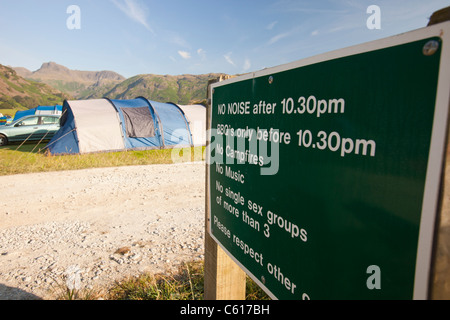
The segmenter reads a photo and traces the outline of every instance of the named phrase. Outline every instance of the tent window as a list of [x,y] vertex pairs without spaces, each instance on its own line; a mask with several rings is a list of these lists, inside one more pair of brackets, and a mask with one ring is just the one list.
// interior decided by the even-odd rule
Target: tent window
[[153,118],[148,107],[140,107],[136,108],[121,108],[124,116],[127,136],[132,138],[153,137],[155,136],[155,131]]

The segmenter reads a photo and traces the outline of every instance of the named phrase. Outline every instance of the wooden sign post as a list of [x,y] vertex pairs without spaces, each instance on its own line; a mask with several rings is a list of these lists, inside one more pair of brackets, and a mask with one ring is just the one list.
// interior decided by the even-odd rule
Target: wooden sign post
[[[245,288],[246,274],[226,253],[211,237],[209,230],[210,226],[209,215],[210,210],[209,201],[209,169],[207,165],[206,170],[206,196],[205,237],[205,259],[204,300],[245,300]],[[210,118],[211,106],[209,102],[211,101],[210,92],[210,87],[208,84],[207,130],[209,130],[211,125]],[[229,77],[220,77],[217,81],[224,80]],[[211,80],[210,84],[214,83]]]
[[[447,143],[444,162],[444,166],[442,176],[440,199],[441,201],[437,218],[434,245],[434,253],[432,265],[432,273],[430,289],[430,298],[436,300],[450,300],[450,156],[450,130],[448,127]],[[438,24],[450,20],[450,7],[446,7],[433,13],[430,19],[428,26]],[[449,110],[450,108],[450,100],[449,102]]]

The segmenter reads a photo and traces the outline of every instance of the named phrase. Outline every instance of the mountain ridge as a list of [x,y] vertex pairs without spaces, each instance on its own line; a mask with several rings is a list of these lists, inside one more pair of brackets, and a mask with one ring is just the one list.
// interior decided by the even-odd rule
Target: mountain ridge
[[139,96],[143,96],[151,100],[187,104],[194,102],[206,101],[208,81],[226,74],[222,73],[210,73],[198,75],[187,74],[177,75],[140,74],[129,78],[128,79],[113,71],[86,71],[72,70],[62,65],[52,62],[46,62],[37,70],[33,72],[23,67],[14,67],[17,73],[26,79],[45,83],[55,88],[72,96],[76,99],[91,99],[107,97],[113,99],[131,99]]
[[[218,73],[207,73],[209,74],[193,75],[189,74],[177,75],[166,75],[144,74],[132,77],[113,87],[112,89],[105,93],[105,97],[113,99],[131,99],[139,96],[143,96],[155,101],[170,102],[181,104],[199,103],[206,100],[208,82],[212,79],[218,78],[222,74]],[[95,98],[94,96],[88,98]]]
[[101,80],[118,80],[122,81],[126,79],[125,77],[113,71],[104,70],[102,71],[89,71],[73,70],[61,65],[54,62],[46,62],[41,65],[41,67],[35,71],[31,71],[23,67],[13,67],[19,75],[26,78],[30,77],[34,80],[41,79],[50,79],[54,80],[56,76],[58,80],[70,80],[75,79],[78,81],[84,81],[90,83],[95,82]]
[[88,71],[72,70],[62,65],[52,62],[44,62],[39,69],[32,71],[22,67],[13,67],[14,70],[21,76],[26,79],[45,83],[63,92],[65,92],[75,97],[82,97],[83,93],[91,87],[98,88],[109,88],[127,79],[114,71]]

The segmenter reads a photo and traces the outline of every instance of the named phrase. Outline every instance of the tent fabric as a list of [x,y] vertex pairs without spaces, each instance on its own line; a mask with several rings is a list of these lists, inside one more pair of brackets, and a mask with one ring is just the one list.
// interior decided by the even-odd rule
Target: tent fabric
[[76,130],[74,114],[73,114],[72,110],[67,102],[64,102],[62,111],[62,115],[60,121],[60,129],[56,133],[50,142],[46,146],[51,153],[56,154],[76,154],[81,153],[78,144],[78,138]]
[[13,121],[17,120],[23,117],[30,115],[61,115],[62,113],[62,106],[60,105],[57,105],[53,106],[38,106],[38,107],[23,111],[17,111],[14,117]]
[[127,136],[134,138],[153,137],[155,136],[155,131],[153,122],[153,118],[150,112],[149,108],[143,107],[139,107],[137,108],[122,108],[122,112],[124,113],[125,125]]
[[151,105],[154,107],[155,111],[158,115],[161,122],[163,143],[166,146],[171,146],[176,145],[180,147],[192,145],[190,131],[185,117],[181,110],[175,104],[169,103],[163,103],[152,101],[150,101]]
[[[142,97],[128,100],[112,99],[101,99],[64,101],[60,123],[61,127],[47,146],[50,154],[69,154],[144,149],[179,147],[185,147],[197,145],[206,145],[206,139],[202,140],[206,133],[198,129],[204,127],[206,132],[206,107],[194,105],[181,107],[172,103],[164,103],[148,100]],[[193,131],[189,125],[196,124],[197,128]]]
[[194,146],[205,146],[207,137],[206,136],[206,107],[202,105],[178,105],[185,115],[188,120],[190,128]]
[[120,150],[124,149],[124,145],[122,135],[121,128],[117,114],[107,99],[95,99],[93,100],[70,101],[70,106],[75,118],[76,127],[78,138],[80,153],[84,153],[113,150]]
[[[159,130],[159,122],[153,108],[150,104],[146,99],[136,98],[138,99],[126,100],[110,100],[111,103],[115,108],[119,115],[120,120],[122,124],[122,132],[125,145],[125,149],[139,149],[156,148],[160,148],[161,144],[161,138]],[[126,122],[124,113],[122,109],[131,108],[144,108],[142,107],[148,108],[153,119],[153,126],[155,129],[155,135],[152,136],[136,137],[129,136],[126,131],[126,125],[124,125]]]
[[36,109],[36,115],[61,115],[62,113],[62,107],[61,105],[58,105],[54,106],[38,106]]

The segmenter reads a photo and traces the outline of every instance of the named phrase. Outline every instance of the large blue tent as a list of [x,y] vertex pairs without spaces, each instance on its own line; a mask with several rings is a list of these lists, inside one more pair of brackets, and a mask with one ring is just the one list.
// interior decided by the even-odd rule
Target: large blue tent
[[201,105],[193,105],[183,106],[171,103],[164,103],[148,100],[142,97],[128,100],[106,99],[79,100],[65,101],[62,108],[61,125],[60,129],[46,146],[51,154],[69,154],[144,149],[196,146],[206,144],[206,108]]

